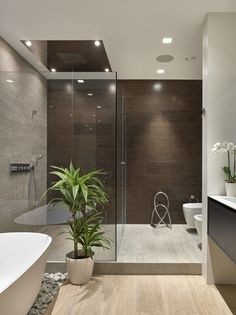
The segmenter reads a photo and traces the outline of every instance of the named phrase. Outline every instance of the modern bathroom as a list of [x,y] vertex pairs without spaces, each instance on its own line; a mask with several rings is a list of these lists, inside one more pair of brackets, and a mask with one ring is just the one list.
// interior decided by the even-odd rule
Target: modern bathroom
[[[196,214],[200,214],[201,208],[196,201],[201,201],[201,162],[202,132],[201,119],[202,97],[201,80],[117,80],[116,75],[112,70],[102,41],[98,41],[99,47],[92,41],[30,41],[30,48],[25,42],[21,42],[34,56],[37,63],[47,57],[41,67],[41,73],[32,74],[33,68],[24,60],[19,60],[29,67],[28,72],[24,69],[2,72],[7,95],[2,94],[3,102],[12,102],[13,95],[22,104],[21,113],[25,130],[19,132],[16,140],[17,146],[9,139],[8,157],[11,164],[6,167],[6,176],[12,188],[19,196],[22,202],[22,207],[15,212],[11,204],[6,217],[2,221],[2,230],[37,231],[49,234],[53,238],[48,261],[63,262],[70,244],[60,232],[66,229],[69,214],[60,204],[50,210],[45,206],[53,196],[50,191],[47,197],[40,198],[53,181],[52,166],[68,166],[71,161],[85,171],[99,169],[104,170],[103,181],[109,196],[110,204],[104,210],[104,225],[112,241],[112,249],[97,253],[97,260],[116,260],[121,261],[197,263],[201,263],[201,251],[197,246],[201,242],[195,226],[193,208],[196,207]],[[159,191],[166,194],[157,197],[156,203],[169,204],[168,208],[158,207],[158,214],[154,210],[154,197]],[[11,138],[15,127],[8,123],[8,133]],[[3,41],[2,46],[8,51],[12,49]],[[40,95],[32,93],[40,85]],[[17,162],[21,168],[26,166],[26,171],[17,170]],[[88,62],[81,67],[80,58]],[[16,188],[21,181],[21,194]],[[103,65],[107,65],[109,72],[104,71]],[[26,80],[30,80],[33,87],[29,87]],[[17,89],[17,84],[23,84],[22,89]],[[185,133],[191,127],[193,133]],[[34,49],[42,55],[34,54]],[[5,115],[11,115],[10,109]],[[158,215],[164,216],[161,221]],[[19,121],[19,115],[14,117]],[[169,217],[165,213],[168,209]]]
[[[108,37],[85,35],[76,37],[43,32],[29,31],[14,35],[2,18],[0,38],[0,241],[2,250],[0,268],[5,271],[0,278],[0,315],[26,315],[43,314],[48,315],[77,314],[79,305],[81,314],[97,301],[100,288],[105,284],[111,287],[110,277],[125,277],[132,289],[132,277],[144,277],[146,285],[151,277],[193,277],[190,282],[200,277],[208,289],[217,291],[208,291],[209,305],[215,304],[214,309],[203,308],[202,312],[194,304],[192,314],[233,314],[235,305],[228,297],[229,289],[236,293],[236,250],[234,242],[235,231],[234,227],[236,203],[236,141],[234,119],[236,113],[235,98],[235,71],[232,67],[236,43],[229,34],[233,34],[236,23],[236,14],[219,12],[204,14],[194,40],[200,43],[196,49],[187,49],[180,57],[177,45],[178,37],[167,31],[157,38],[158,49],[152,51],[155,76],[148,74],[150,63],[146,63],[147,69],[139,65],[142,49],[131,68],[120,50],[123,65],[112,48]],[[132,310],[130,314],[156,314],[146,300],[143,311]],[[127,314],[129,309],[102,311],[95,313],[94,309],[87,314]],[[173,286],[172,280],[161,279],[163,287]],[[170,309],[160,309],[159,314],[172,314]],[[78,295],[78,300],[70,300],[72,293]],[[204,298],[203,282],[199,295]],[[175,314],[191,314],[180,311]],[[70,311],[65,307],[72,304]]]

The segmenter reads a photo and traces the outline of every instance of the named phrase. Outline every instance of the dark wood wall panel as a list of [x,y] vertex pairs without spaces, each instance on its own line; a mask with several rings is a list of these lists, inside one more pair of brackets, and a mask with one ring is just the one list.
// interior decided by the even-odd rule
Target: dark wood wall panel
[[108,68],[111,72],[111,67],[108,59],[103,41],[101,39],[99,47],[95,46],[93,40],[88,40],[66,41],[62,40],[60,41],[47,41],[47,65],[46,65],[49,69],[54,68],[58,71],[67,72],[75,71],[84,72],[104,72],[105,68]]
[[166,192],[170,199],[170,210],[173,223],[185,223],[182,210],[182,204],[188,201],[191,193],[201,200],[201,166],[202,130],[201,118],[202,98],[202,84],[200,80],[164,80],[160,81],[148,80],[123,80],[118,82],[125,97],[127,115],[127,223],[135,224],[145,224],[150,223],[150,217],[153,199],[155,192],[160,191]]

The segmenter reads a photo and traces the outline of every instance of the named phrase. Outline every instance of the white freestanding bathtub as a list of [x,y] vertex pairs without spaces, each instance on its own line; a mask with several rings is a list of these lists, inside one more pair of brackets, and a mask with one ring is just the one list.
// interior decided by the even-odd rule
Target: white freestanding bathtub
[[0,233],[0,314],[5,315],[26,315],[34,302],[40,289],[42,278],[46,264],[48,250],[52,239],[48,235],[37,233],[27,233],[24,232],[20,233]]

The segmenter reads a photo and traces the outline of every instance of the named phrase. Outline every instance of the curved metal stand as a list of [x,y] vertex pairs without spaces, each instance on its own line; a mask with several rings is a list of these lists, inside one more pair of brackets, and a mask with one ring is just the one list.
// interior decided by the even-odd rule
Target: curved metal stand
[[[169,199],[167,195],[163,192],[159,192],[155,194],[153,202],[154,206],[151,217],[151,226],[154,227],[161,226],[165,226],[171,228],[172,228],[172,224],[170,215],[169,210]],[[158,196],[160,196],[160,195],[164,196],[166,199],[166,205],[163,204],[158,201]],[[154,224],[154,219],[155,213],[159,220],[158,223]],[[160,208],[164,208],[164,212],[161,216],[160,212]]]

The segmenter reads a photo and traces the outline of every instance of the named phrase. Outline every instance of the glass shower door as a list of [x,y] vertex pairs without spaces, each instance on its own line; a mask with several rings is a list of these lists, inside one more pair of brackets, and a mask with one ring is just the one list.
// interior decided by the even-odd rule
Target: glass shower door
[[103,213],[104,218],[103,229],[111,242],[111,246],[110,250],[106,250],[99,248],[95,248],[95,260],[116,260],[116,165],[116,77],[116,73],[89,73],[73,72],[73,117],[72,136],[73,140],[72,145],[72,160],[74,165],[79,167],[85,172],[99,169],[103,170],[105,174],[101,177],[108,195],[109,203],[104,209],[100,209]]
[[116,237],[117,247],[116,256],[118,257],[119,252],[121,245],[124,231],[126,220],[126,174],[127,168],[126,145],[126,117],[125,98],[121,95],[121,91],[119,89],[117,92],[117,210]]

